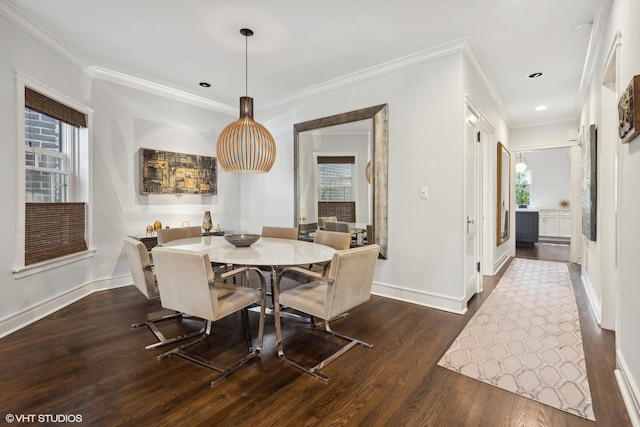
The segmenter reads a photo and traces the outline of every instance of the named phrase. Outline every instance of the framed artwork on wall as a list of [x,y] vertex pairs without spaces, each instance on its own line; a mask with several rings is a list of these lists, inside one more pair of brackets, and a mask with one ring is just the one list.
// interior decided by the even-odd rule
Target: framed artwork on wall
[[640,134],[640,75],[637,75],[632,78],[630,83],[621,95],[618,104],[619,128],[619,136],[622,143],[627,143]]
[[217,171],[216,158],[204,156],[141,148],[140,153],[141,187],[140,194],[184,194],[217,195]]
[[581,138],[582,146],[582,234],[592,241],[596,241],[597,195],[597,132],[596,125],[593,124],[588,127],[588,132],[582,132]]

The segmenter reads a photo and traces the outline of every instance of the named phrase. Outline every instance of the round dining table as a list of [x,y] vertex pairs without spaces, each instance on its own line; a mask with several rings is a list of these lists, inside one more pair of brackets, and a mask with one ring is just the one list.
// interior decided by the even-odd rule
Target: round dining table
[[203,236],[201,237],[180,239],[169,242],[163,246],[187,250],[208,253],[211,262],[217,263],[250,266],[276,266],[280,267],[300,265],[308,265],[330,261],[336,251],[334,248],[316,243],[306,241],[286,239],[261,237],[249,247],[236,247],[220,236]]

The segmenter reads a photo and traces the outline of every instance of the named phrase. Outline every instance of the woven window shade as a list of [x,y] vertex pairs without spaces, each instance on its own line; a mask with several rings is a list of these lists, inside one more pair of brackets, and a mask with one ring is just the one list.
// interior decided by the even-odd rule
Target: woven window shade
[[85,237],[85,226],[86,210],[85,203],[25,203],[25,266],[87,250],[88,248]]
[[317,156],[317,164],[355,164],[355,156]]
[[355,222],[355,202],[349,201],[336,201],[332,202],[324,201],[318,201],[318,217],[335,216],[338,221],[351,222]]
[[81,127],[87,127],[87,118],[85,114],[63,104],[37,92],[25,86],[25,106],[32,109],[45,114],[74,126]]

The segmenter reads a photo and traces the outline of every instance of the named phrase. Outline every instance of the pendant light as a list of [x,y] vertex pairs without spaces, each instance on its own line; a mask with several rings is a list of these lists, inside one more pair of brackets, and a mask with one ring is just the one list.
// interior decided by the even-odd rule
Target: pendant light
[[519,159],[518,163],[516,163],[515,168],[516,172],[522,172],[526,171],[527,167],[526,163],[523,162],[521,153],[518,153]]
[[245,82],[246,95],[240,98],[240,108],[239,119],[225,127],[218,138],[216,151],[219,163],[225,171],[233,173],[267,173],[271,168],[275,160],[276,152],[276,146],[273,137],[264,126],[254,121],[253,116],[253,99],[248,96],[248,37],[253,36],[253,31],[249,29],[241,29],[240,33],[245,36],[245,59],[246,63]]

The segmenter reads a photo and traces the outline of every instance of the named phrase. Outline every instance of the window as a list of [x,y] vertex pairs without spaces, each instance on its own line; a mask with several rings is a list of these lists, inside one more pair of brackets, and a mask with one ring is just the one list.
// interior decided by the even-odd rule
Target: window
[[522,172],[516,172],[515,191],[516,189],[516,204],[521,207],[525,207],[529,205],[530,201],[531,181],[531,170],[526,170]]
[[347,156],[343,155],[333,156],[325,156],[317,156],[318,196],[318,217],[332,216],[336,216],[339,221],[354,222],[356,217],[356,205],[354,198],[356,191],[354,180],[355,176],[355,156]]
[[352,181],[353,167],[356,159],[352,156],[342,156],[338,157],[320,156],[318,159],[318,173],[319,195],[319,201],[353,201]]
[[86,177],[80,177],[81,164],[86,176],[88,154],[87,115],[33,89],[24,84],[24,114],[23,168],[18,168],[24,179],[17,180],[22,187],[24,201],[18,209],[18,215],[24,219],[24,228],[17,231],[22,234],[19,238],[17,267],[14,271],[19,272],[27,267],[87,251],[87,216],[86,191],[78,191],[82,187],[88,188]]
[[25,180],[26,202],[68,202],[69,169],[70,160],[73,156],[73,148],[77,133],[73,126],[67,124],[50,116],[32,109],[25,107],[25,165],[26,175]]

